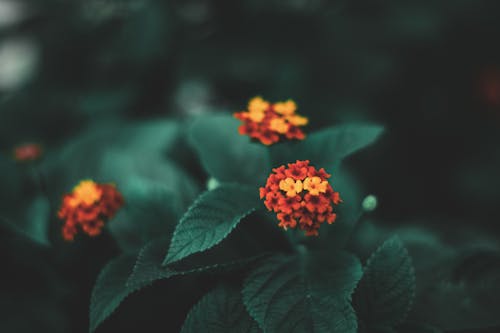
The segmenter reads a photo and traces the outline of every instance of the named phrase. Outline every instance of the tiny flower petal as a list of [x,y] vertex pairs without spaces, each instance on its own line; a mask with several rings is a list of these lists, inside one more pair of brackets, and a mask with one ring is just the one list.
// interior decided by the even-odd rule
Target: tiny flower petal
[[297,115],[292,115],[294,116],[288,116],[286,119],[289,123],[295,126],[304,126],[308,124],[308,118]]
[[285,102],[283,102],[275,103],[273,107],[276,112],[283,115],[290,115],[294,114],[297,108],[296,104],[293,100],[289,100]]
[[248,109],[250,113],[258,112],[262,112],[266,111],[269,107],[270,103],[266,101],[261,98],[261,97],[258,96],[251,99],[248,104]]
[[252,111],[254,112],[249,112],[248,117],[248,119],[257,123],[263,122],[262,121],[265,117],[265,112],[263,111]]
[[285,192],[287,196],[292,197],[299,193],[303,191],[303,186],[302,181],[299,180],[295,181],[294,179],[290,178],[286,178],[285,180],[281,180],[279,185],[281,190]]
[[308,191],[311,195],[316,196],[317,196],[321,193],[326,193],[327,188],[328,184],[328,181],[323,181],[320,177],[314,176],[316,177],[307,177],[304,181],[304,189]]
[[275,118],[270,121],[270,129],[281,134],[286,134],[289,128],[289,125],[284,119],[280,118]]

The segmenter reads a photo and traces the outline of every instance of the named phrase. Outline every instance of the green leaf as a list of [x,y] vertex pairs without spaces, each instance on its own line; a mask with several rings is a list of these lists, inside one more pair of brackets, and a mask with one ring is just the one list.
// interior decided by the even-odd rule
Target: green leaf
[[352,234],[361,215],[361,191],[359,182],[344,168],[334,171],[329,181],[334,189],[339,192],[343,202],[335,208],[337,219],[332,225],[326,225],[321,228],[319,236],[310,243],[319,241],[321,248],[336,249],[344,249]]
[[241,295],[238,290],[226,287],[219,287],[206,295],[190,311],[182,328],[181,333],[196,333],[200,332],[215,333],[231,333],[235,332],[242,333],[252,333],[261,332],[257,324],[248,314],[245,309],[241,300]]
[[271,169],[267,149],[260,144],[251,142],[249,138],[238,133],[239,121],[226,114],[214,114],[201,116],[194,121],[190,130],[190,141],[192,145],[196,150],[206,171],[213,177],[222,182],[235,182],[247,184],[262,184],[265,180]]
[[350,297],[358,281],[362,275],[362,269],[358,259],[351,255],[343,252],[330,252],[326,254],[311,252],[293,256],[275,256],[263,261],[261,265],[251,272],[245,281],[243,291],[243,301],[248,311],[264,331],[279,332],[357,332],[357,322],[355,313],[350,304]]
[[254,249],[246,248],[245,249],[230,247],[228,248],[220,246],[214,248],[205,253],[192,256],[186,259],[168,266],[162,265],[165,248],[168,248],[169,243],[169,239],[157,239],[144,246],[138,256],[132,272],[127,281],[127,286],[134,290],[136,285],[140,287],[153,283],[158,280],[169,278],[176,275],[183,275],[213,270],[219,270],[233,269],[247,265],[261,258],[268,254],[265,252],[260,252]]
[[258,205],[258,194],[256,190],[238,185],[225,184],[214,190],[206,192],[200,196],[183,217],[176,228],[166,257],[164,263],[166,265],[180,260],[192,254],[206,250],[216,245],[229,235],[229,234],[243,218],[253,212]]
[[127,279],[132,270],[135,260],[135,256],[123,255],[111,261],[104,268],[99,275],[93,289],[90,304],[90,332],[92,332],[106,319],[114,312],[126,297],[134,291],[144,286],[135,285],[136,289],[132,290],[126,286]]
[[415,274],[411,259],[406,249],[400,239],[396,235],[382,244],[371,256],[368,260],[361,280],[355,294],[355,307],[360,318],[364,322],[367,327],[374,328],[393,327],[403,322],[411,308],[415,294]]
[[296,143],[285,143],[272,148],[271,152],[272,154],[274,165],[292,162],[296,160],[310,160],[313,165],[324,168],[330,172],[334,172],[344,158],[375,142],[383,131],[383,127],[376,125],[349,124],[329,128],[310,134],[306,140]]
[[185,263],[181,266],[174,269],[162,266],[165,248],[169,245],[169,238],[165,237],[150,242],[142,248],[137,256],[125,255],[114,260],[104,267],[100,274],[94,287],[91,300],[90,315],[90,322],[91,332],[95,330],[102,322],[112,314],[129,295],[151,285],[156,281],[169,279],[171,277],[221,268],[227,269],[247,264],[263,256],[257,256],[241,258],[233,257],[225,261],[218,252],[217,258],[218,262],[204,258],[200,258],[192,263],[190,258],[189,263]]
[[177,274],[177,272],[161,265],[164,255],[165,248],[168,248],[170,241],[167,237],[151,241],[140,250],[132,270],[126,282],[126,286],[130,289],[134,289],[137,287],[141,288],[152,283],[157,280],[169,278]]

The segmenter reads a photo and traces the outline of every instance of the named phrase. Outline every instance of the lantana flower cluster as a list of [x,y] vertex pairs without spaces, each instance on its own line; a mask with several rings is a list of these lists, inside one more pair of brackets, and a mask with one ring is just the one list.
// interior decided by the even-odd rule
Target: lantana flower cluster
[[341,200],[339,193],[334,191],[328,180],[331,176],[322,168],[318,170],[313,166],[309,165],[310,162],[307,160],[289,164],[288,167],[283,166],[273,169],[273,173],[269,176],[265,187],[260,188],[260,196],[264,201],[266,208],[270,211],[274,211],[277,215],[279,221],[279,226],[285,229],[298,227],[305,232],[306,236],[317,236],[321,224],[325,222],[331,224],[336,220],[336,215],[333,211],[333,206],[339,204]]
[[26,143],[17,146],[13,148],[13,158],[18,162],[32,162],[38,160],[43,154],[43,149],[41,145],[34,143]]
[[59,218],[65,220],[62,230],[62,236],[67,241],[72,241],[77,233],[79,229],[88,235],[94,237],[100,234],[105,224],[109,219],[113,218],[124,202],[122,195],[113,184],[99,184],[91,180],[83,180],[75,187],[71,193],[64,195],[61,208],[58,213]]
[[294,101],[290,100],[284,102],[270,103],[260,97],[255,97],[248,102],[248,111],[236,112],[233,116],[244,123],[238,128],[241,135],[247,135],[253,139],[258,140],[265,145],[271,145],[278,142],[284,138],[291,140],[292,139],[304,140],[306,134],[299,128],[308,124],[308,118],[296,114],[297,105]]

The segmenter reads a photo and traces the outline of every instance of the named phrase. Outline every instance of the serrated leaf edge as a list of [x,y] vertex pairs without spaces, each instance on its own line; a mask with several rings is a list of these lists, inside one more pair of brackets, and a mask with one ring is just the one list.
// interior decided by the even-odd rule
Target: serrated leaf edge
[[414,286],[410,296],[410,301],[407,308],[401,318],[395,322],[393,326],[399,325],[405,321],[413,306],[415,300],[416,292],[416,282],[415,271],[412,259],[402,241],[398,235],[394,235],[388,239],[381,244],[372,254],[368,259],[363,270],[364,273],[380,253],[385,250],[386,247],[394,243],[401,247],[402,250],[407,257],[410,262],[411,278],[413,286]]
[[238,219],[238,222],[231,226],[231,227],[224,235],[220,240],[216,242],[211,246],[192,253],[187,256],[181,257],[174,260],[172,259],[172,255],[170,255],[173,242],[177,235],[179,231],[178,226],[185,223],[186,217],[189,213],[193,211],[197,206],[205,197],[209,195],[215,191],[224,187],[228,188],[231,187],[251,191],[252,187],[243,185],[236,183],[224,183],[216,189],[210,191],[206,191],[199,196],[188,209],[180,220],[175,229],[172,238],[167,254],[162,264],[164,266],[177,262],[183,259],[196,253],[203,252],[217,245],[227,237],[236,227],[242,219],[257,210],[257,207],[253,207],[244,213],[236,216],[234,219]]

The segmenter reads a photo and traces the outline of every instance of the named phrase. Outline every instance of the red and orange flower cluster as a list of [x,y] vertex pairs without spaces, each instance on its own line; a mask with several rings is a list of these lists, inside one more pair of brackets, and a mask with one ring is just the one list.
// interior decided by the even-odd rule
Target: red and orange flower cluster
[[43,149],[41,145],[34,143],[28,143],[22,144],[17,146],[13,148],[13,158],[18,162],[32,162],[38,160],[43,154]]
[[238,128],[241,135],[247,135],[254,139],[258,140],[265,145],[270,145],[279,142],[282,138],[303,140],[306,136],[299,127],[307,125],[308,119],[295,113],[297,107],[294,101],[290,100],[284,102],[280,102],[272,104],[264,100],[260,97],[255,97],[249,101],[248,107],[248,111],[236,112],[233,116],[244,123]]
[[113,217],[124,202],[122,195],[117,190],[115,186],[111,184],[98,184],[91,180],[83,180],[75,187],[71,193],[64,195],[62,205],[58,213],[59,218],[66,220],[62,230],[63,238],[67,241],[72,241],[80,228],[87,235],[93,237],[99,235],[104,227],[105,222]]
[[325,221],[330,225],[336,220],[336,215],[333,211],[333,206],[342,202],[338,192],[335,192],[327,180],[330,176],[322,167],[319,171],[314,167],[309,165],[309,160],[288,164],[288,169],[284,166],[273,169],[273,173],[269,176],[265,187],[260,188],[260,195],[261,199],[265,199],[265,204],[268,210],[276,213],[280,222],[279,226],[286,230],[289,228],[294,228],[298,225],[301,230],[304,230],[307,236],[318,235],[318,230]]

